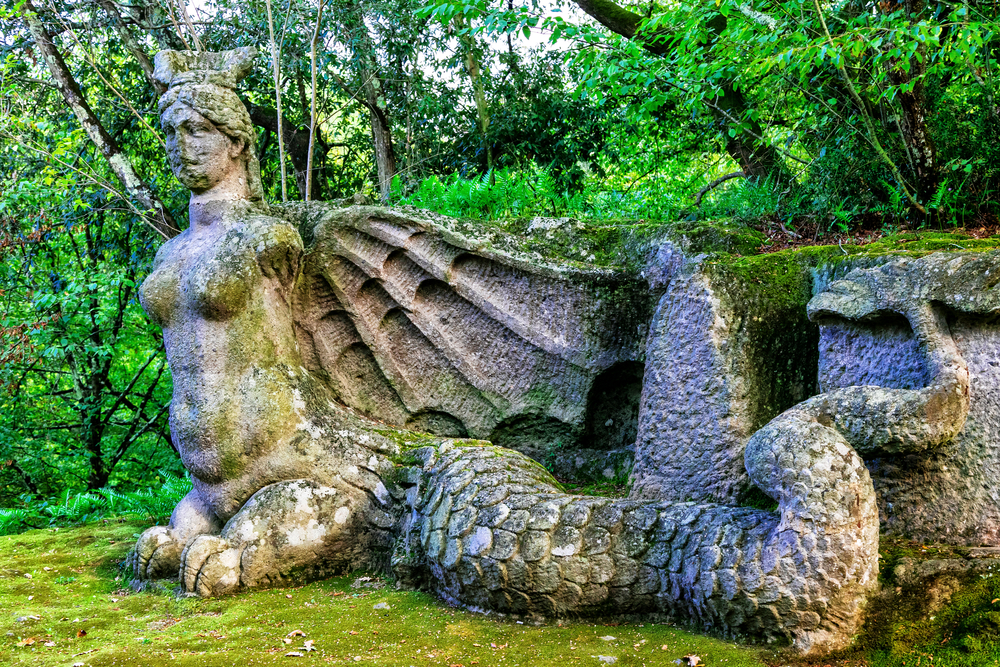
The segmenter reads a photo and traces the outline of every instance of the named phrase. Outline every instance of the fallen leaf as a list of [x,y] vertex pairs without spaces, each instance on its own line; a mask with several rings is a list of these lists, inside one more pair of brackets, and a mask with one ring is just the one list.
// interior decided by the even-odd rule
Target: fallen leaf
[[53,641],[47,641],[49,642],[45,642],[43,645],[47,647],[52,647],[56,646],[56,643]]
[[337,592],[335,592],[331,595],[334,596],[334,597],[343,595],[344,593],[340,591]]
[[46,571],[50,571],[51,569],[52,568],[45,566],[47,567],[43,567],[43,570]]
[[84,629],[80,629],[76,634],[77,638],[81,638],[87,635],[87,633]]
[[285,598],[286,597],[288,599],[292,599],[293,596],[290,594],[286,594]]
[[604,641],[612,641],[616,639],[616,637],[608,635],[604,636],[598,638]]
[[684,659],[688,661],[688,667],[697,667],[703,664],[700,657],[694,654],[684,655]]
[[296,629],[298,630],[294,630],[286,635],[286,637],[290,637],[288,638],[299,636],[305,637],[306,636],[304,632],[300,630]]
[[21,640],[16,644],[19,646],[27,646],[34,645],[37,640],[33,637],[28,637]]
[[348,634],[352,635],[356,635],[359,633],[356,631],[352,630],[348,632],[350,633]]
[[29,596],[28,595],[28,599],[29,601],[33,600],[33,595]]
[[282,641],[286,644],[291,644],[292,642],[292,640],[288,638],[283,638]]
[[317,650],[314,646],[314,640],[306,640],[304,643],[303,649],[307,652],[315,651]]
[[24,577],[28,579],[32,579],[32,575],[30,574],[25,574]]
[[285,654],[285,657],[303,657],[304,654],[303,654],[299,652],[293,651]]
[[996,598],[991,601],[991,604],[994,604],[1000,601],[1000,598]]

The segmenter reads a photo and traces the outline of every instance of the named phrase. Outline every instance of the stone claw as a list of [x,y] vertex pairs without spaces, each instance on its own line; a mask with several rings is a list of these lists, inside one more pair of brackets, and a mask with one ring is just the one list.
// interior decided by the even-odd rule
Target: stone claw
[[180,579],[184,591],[204,597],[218,596],[234,592],[240,587],[240,565],[242,548],[231,546],[229,541],[221,537],[213,535],[200,535],[188,543],[181,556]]
[[184,545],[177,540],[173,530],[165,526],[155,526],[143,532],[136,545],[135,575],[138,580],[150,580],[162,578],[171,578],[177,576],[181,563],[181,556]]

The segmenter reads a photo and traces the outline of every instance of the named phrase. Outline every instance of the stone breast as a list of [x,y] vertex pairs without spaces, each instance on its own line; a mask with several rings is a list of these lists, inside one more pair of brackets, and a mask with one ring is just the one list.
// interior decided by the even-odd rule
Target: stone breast
[[227,320],[242,311],[262,279],[252,244],[242,230],[234,229],[210,240],[199,242],[192,239],[182,239],[162,260],[141,286],[140,298],[146,312],[161,326],[169,326],[175,315],[193,309],[198,316],[213,320]]
[[184,288],[195,309],[205,318],[219,320],[228,319],[242,311],[263,278],[257,264],[256,255],[250,243],[241,230],[230,230],[220,239],[196,257],[186,276]]

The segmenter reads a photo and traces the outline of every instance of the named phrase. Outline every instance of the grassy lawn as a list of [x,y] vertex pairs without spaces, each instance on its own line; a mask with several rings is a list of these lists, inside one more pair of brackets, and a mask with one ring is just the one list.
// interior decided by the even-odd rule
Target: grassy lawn
[[[378,578],[355,574],[296,588],[249,593],[221,599],[178,598],[164,593],[133,593],[124,587],[120,563],[144,524],[108,521],[73,528],[45,529],[0,538],[0,665],[240,665],[314,663],[420,666],[616,665],[627,666],[684,664],[683,656],[696,653],[707,667],[758,667],[775,662],[769,652],[687,632],[671,625],[649,623],[610,625],[580,622],[540,626],[524,625],[449,608],[427,594],[395,591]],[[285,657],[288,652],[302,653],[302,657]]]

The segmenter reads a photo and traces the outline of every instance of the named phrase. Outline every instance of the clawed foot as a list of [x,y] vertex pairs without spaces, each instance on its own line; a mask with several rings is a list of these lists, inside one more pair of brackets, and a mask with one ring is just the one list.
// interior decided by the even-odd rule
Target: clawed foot
[[156,526],[143,532],[136,544],[135,575],[138,580],[149,580],[176,577],[180,567],[184,544],[177,540],[174,532],[171,528],[164,526]]
[[195,538],[185,547],[181,556],[180,579],[184,591],[204,597],[214,597],[234,592],[240,587],[240,564],[243,547],[231,545],[229,541],[216,535],[202,535]]

